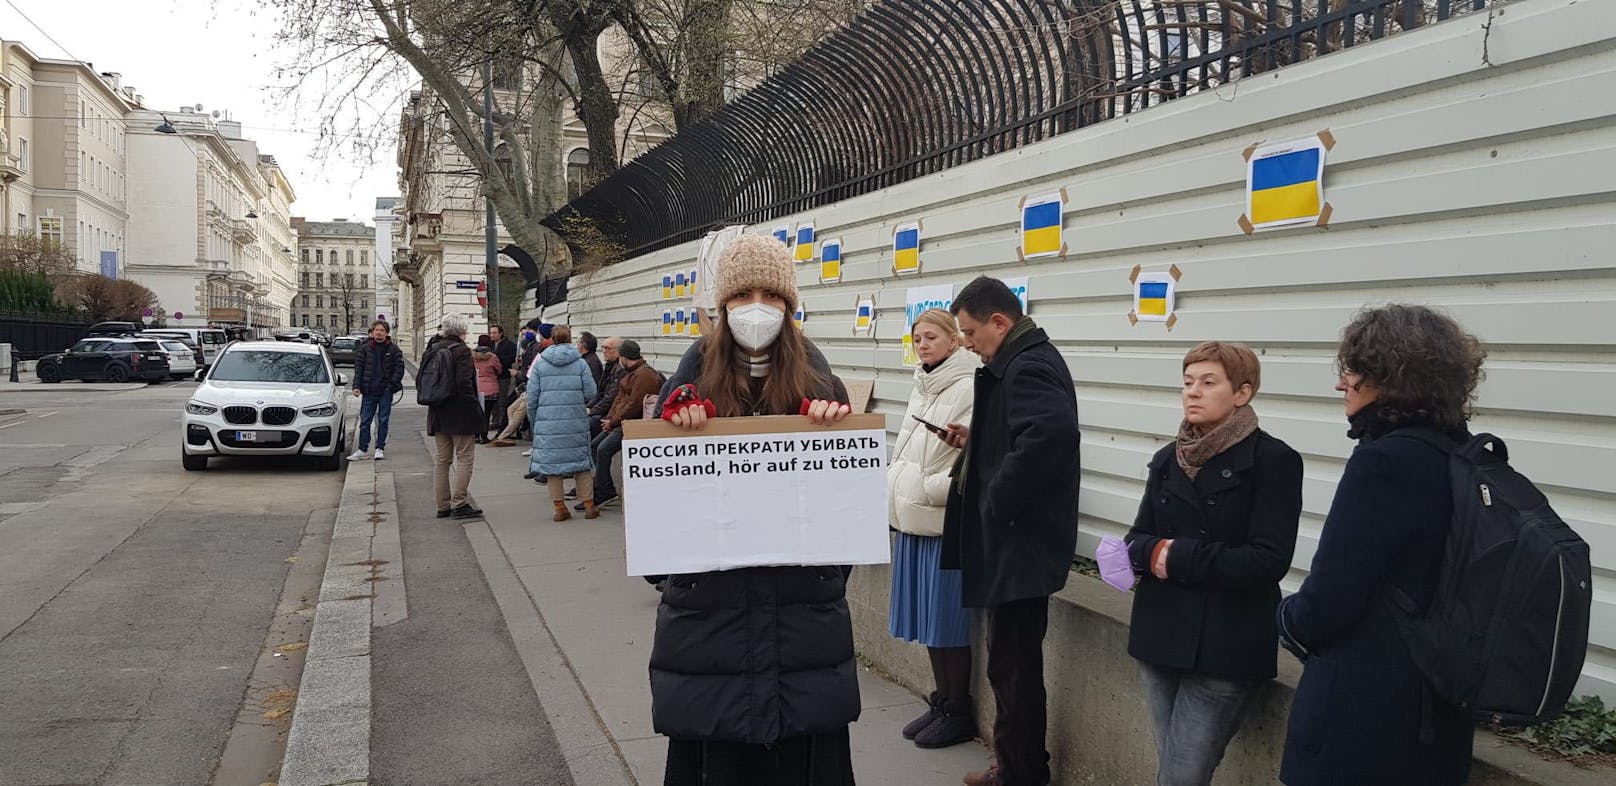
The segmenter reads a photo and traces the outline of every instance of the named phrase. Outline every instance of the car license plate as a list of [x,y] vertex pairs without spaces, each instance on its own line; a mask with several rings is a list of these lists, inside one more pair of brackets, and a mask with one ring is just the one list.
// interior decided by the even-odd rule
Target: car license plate
[[146,359],[155,361],[158,360],[164,360],[166,356],[160,355],[147,355]]
[[236,431],[236,441],[241,442],[255,442],[259,441],[259,432],[255,431]]

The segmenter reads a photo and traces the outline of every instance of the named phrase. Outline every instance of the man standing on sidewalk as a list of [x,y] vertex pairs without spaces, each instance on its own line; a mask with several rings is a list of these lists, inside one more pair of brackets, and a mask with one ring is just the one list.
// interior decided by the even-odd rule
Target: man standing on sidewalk
[[377,321],[372,326],[369,338],[356,349],[352,389],[354,397],[362,397],[358,430],[357,449],[347,458],[351,461],[365,459],[370,441],[372,420],[377,422],[375,459],[383,460],[394,394],[402,390],[404,367],[402,351],[390,339],[389,325],[384,321]]
[[498,378],[498,400],[496,420],[493,429],[501,432],[508,424],[506,408],[511,404],[513,368],[518,359],[519,349],[515,342],[505,336],[502,325],[492,325],[489,329],[489,334],[494,346],[494,352],[500,361],[501,369]]
[[429,348],[421,363],[421,383],[425,383],[431,375],[428,364],[444,363],[453,393],[446,400],[428,406],[428,434],[435,437],[434,486],[438,518],[477,518],[483,513],[471,504],[468,494],[477,435],[486,433],[486,419],[478,403],[476,373],[470,348],[464,343],[468,326],[464,317],[452,314],[444,317],[441,339]]
[[[662,375],[646,363],[637,342],[629,340],[622,342],[618,351],[619,361],[623,371],[618,383],[619,391],[609,412],[601,422],[601,433],[591,442],[595,452],[594,500],[597,507],[618,497],[611,475],[611,463],[621,449],[623,437],[622,424],[626,419],[643,419],[643,401],[646,396],[658,394],[663,383]],[[583,510],[581,502],[575,509]]]
[[997,764],[964,777],[966,786],[1044,786],[1050,779],[1042,645],[1047,628],[1049,596],[1064,586],[1071,566],[1077,534],[1080,436],[1073,381],[1060,353],[1023,310],[1018,297],[1000,280],[980,276],[962,289],[951,304],[968,348],[980,355],[986,365],[975,372],[975,405],[970,425],[949,424],[946,442],[963,450],[947,500],[941,567],[961,570],[964,606],[988,609],[988,676],[995,695],[997,713],[992,740]]

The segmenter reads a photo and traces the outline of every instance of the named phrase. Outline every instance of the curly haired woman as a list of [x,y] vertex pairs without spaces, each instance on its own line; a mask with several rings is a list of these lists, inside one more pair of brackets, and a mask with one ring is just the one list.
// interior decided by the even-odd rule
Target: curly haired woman
[[1439,786],[1465,783],[1470,769],[1473,725],[1468,714],[1435,696],[1414,664],[1384,599],[1394,587],[1421,604],[1432,598],[1453,509],[1447,457],[1441,450],[1403,432],[1414,427],[1431,428],[1464,441],[1485,353],[1478,340],[1446,315],[1423,306],[1391,305],[1364,311],[1346,328],[1337,355],[1339,382],[1351,428],[1347,435],[1360,441],[1343,471],[1314,555],[1310,574],[1297,593],[1281,602],[1277,615],[1282,644],[1304,661],[1304,672],[1293,701],[1280,777],[1289,786],[1396,784]]

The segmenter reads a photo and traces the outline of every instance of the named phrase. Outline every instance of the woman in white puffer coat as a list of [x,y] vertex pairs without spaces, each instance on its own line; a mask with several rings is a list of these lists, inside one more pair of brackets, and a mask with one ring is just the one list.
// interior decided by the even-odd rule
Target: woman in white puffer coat
[[902,735],[922,748],[941,748],[974,739],[977,733],[970,691],[971,657],[968,614],[962,606],[959,571],[940,569],[944,518],[952,471],[960,453],[932,432],[921,420],[945,429],[950,424],[970,424],[974,397],[974,374],[980,364],[974,353],[964,350],[955,318],[943,309],[931,309],[919,315],[910,332],[920,363],[915,372],[915,388],[901,426],[888,472],[889,518],[895,530],[889,632],[898,639],[920,642],[927,647],[937,689],[928,698],[928,711],[905,727]]

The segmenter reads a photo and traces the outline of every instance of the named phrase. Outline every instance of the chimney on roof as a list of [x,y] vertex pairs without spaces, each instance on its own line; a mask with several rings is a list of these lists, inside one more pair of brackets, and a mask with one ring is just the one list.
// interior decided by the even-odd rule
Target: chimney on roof
[[109,85],[114,92],[121,92],[122,88],[122,83],[121,74],[117,72],[102,72],[100,74]]

